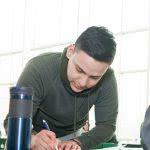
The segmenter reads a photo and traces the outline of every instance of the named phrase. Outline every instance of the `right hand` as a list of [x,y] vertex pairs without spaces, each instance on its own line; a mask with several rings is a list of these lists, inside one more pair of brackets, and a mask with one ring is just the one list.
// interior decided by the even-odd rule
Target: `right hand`
[[55,148],[58,144],[59,140],[56,139],[56,136],[54,132],[46,130],[43,130],[41,131],[35,135],[32,135],[31,138],[31,150],[55,150]]

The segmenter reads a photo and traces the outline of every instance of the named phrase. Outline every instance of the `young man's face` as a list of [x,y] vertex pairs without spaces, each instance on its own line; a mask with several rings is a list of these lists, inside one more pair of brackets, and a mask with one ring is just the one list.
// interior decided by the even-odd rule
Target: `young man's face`
[[70,83],[71,89],[75,92],[80,92],[84,90],[92,87],[96,85],[99,81],[108,68],[110,66],[106,63],[102,62],[96,60],[87,54],[83,51],[81,50],[74,52],[74,45],[72,45],[68,47],[66,55],[69,60],[68,63],[67,72],[67,76]]

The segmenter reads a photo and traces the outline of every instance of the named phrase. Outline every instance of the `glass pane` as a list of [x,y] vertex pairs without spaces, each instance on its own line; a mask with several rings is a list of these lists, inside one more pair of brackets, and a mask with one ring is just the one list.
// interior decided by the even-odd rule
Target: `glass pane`
[[8,101],[10,97],[9,92],[9,90],[10,86],[8,85],[1,85],[1,82],[0,85],[0,94],[1,92],[0,97],[0,101]]
[[0,59],[0,67],[1,71],[0,78],[0,83],[10,83],[11,75],[11,65],[12,61],[11,56],[1,56]]
[[25,4],[25,0],[21,1],[20,0],[16,0],[10,1],[12,0],[8,0],[4,1],[1,1],[0,4],[0,16],[1,20],[0,37],[1,42],[0,47],[0,54],[5,53],[11,52],[14,51],[20,51],[23,47],[23,42],[24,24],[24,16]]
[[43,0],[32,0],[32,4],[30,1],[28,7],[30,7],[31,14],[30,18],[31,17],[32,24],[30,24],[31,28],[31,36],[32,48],[43,46],[47,46],[51,44],[58,43],[59,39],[60,31],[60,13],[61,7],[60,9],[61,4],[61,0],[50,1],[48,0],[44,0],[44,3]]
[[120,60],[121,62],[120,58],[121,59],[120,55],[121,49],[121,36],[116,36],[115,39],[117,46],[116,50],[116,54],[114,60],[112,64],[112,68],[116,71],[119,72],[120,70]]
[[146,103],[147,97],[146,99],[147,91],[147,73],[141,72],[137,73],[131,73],[122,75],[120,79],[120,87],[119,104],[118,127],[119,137],[123,139],[130,139],[135,140],[137,137],[139,140],[140,136],[140,127],[144,117],[146,105]]
[[115,3],[114,1],[106,0],[91,0],[91,7],[89,11],[90,11],[90,25],[100,25],[108,27],[111,31],[117,33],[115,32],[120,32],[121,30],[121,13],[122,1],[120,0],[115,0]]
[[12,55],[11,71],[11,83],[14,83],[14,85],[17,81],[22,71],[23,67],[23,62],[22,58],[23,60],[22,54],[15,54],[17,55]]
[[12,38],[11,40],[12,24],[12,5],[11,5],[12,3],[11,2],[13,1],[7,0],[3,1],[0,1],[0,20],[1,18],[0,24],[1,22],[0,31],[0,42],[1,40],[0,47],[0,54],[3,53],[9,52],[11,47],[11,42]]
[[79,16],[78,25],[78,34],[79,36],[81,32],[82,33],[89,25],[89,20],[90,6],[91,2],[90,4],[90,0],[83,0],[79,1],[79,14],[78,18]]
[[123,38],[122,44],[121,61],[121,67],[122,71],[132,70],[145,69],[147,68],[148,58],[148,32],[144,31],[146,32],[138,32],[130,34],[124,35]]
[[55,52],[62,52],[64,49],[66,47],[70,44],[68,43],[69,44],[64,44],[56,46],[50,47],[51,48],[39,49],[33,50],[27,53],[28,54],[24,56],[26,57],[23,58],[23,66],[32,58],[44,53]]
[[1,70],[0,80],[0,84],[11,84],[9,83],[13,84],[17,81],[22,69],[23,64],[22,63],[22,54],[14,54],[16,55],[1,56],[0,59],[0,67],[2,71]]
[[64,0],[66,1],[62,1],[61,11],[60,30],[60,41],[63,42],[68,41],[72,41],[76,39],[77,35],[78,18],[78,1],[76,0]]
[[123,30],[134,30],[142,28],[148,27],[149,19],[149,0],[123,0]]
[[12,8],[13,6],[12,10],[13,8],[12,16],[13,14],[12,18],[13,26],[11,33],[12,31],[12,46],[11,48],[15,50],[13,51],[17,50],[21,50],[23,49],[24,39],[25,41],[24,37],[25,39],[24,35],[25,25],[25,21],[24,19],[26,6],[25,2],[27,1],[24,0],[13,0],[13,3]]

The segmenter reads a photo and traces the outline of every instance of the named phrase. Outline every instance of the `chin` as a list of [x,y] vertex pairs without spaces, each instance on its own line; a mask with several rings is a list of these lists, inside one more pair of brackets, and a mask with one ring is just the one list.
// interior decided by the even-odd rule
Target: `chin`
[[71,85],[71,89],[75,92],[78,93],[83,91],[83,89],[78,89],[75,87]]

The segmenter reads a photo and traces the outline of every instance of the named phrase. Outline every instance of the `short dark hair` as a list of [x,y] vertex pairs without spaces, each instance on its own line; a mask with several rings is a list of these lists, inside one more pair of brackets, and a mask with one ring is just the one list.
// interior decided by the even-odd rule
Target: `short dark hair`
[[113,34],[107,28],[100,26],[101,27],[93,26],[88,28],[78,37],[78,38],[75,43],[75,51],[78,50],[82,50],[88,54],[90,56],[99,61],[101,61],[110,64],[112,63],[116,52],[116,42],[115,42]]

